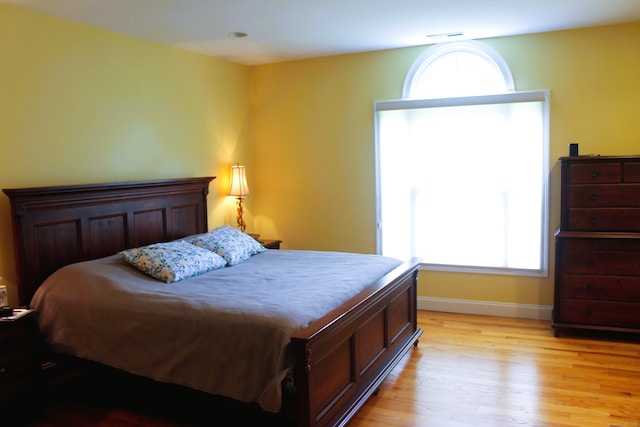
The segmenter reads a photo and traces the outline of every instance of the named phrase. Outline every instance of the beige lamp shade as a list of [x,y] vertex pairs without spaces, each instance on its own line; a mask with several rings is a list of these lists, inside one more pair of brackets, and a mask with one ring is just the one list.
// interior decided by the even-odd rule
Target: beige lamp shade
[[228,195],[232,196],[241,197],[245,196],[249,194],[249,190],[246,178],[245,167],[238,164],[239,165],[231,166],[231,174],[230,185]]

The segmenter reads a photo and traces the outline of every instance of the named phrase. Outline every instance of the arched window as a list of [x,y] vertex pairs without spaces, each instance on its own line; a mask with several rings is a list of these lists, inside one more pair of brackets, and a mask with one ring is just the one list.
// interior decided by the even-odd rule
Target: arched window
[[407,74],[403,89],[403,98],[410,99],[440,98],[505,93],[514,91],[514,81],[508,65],[496,51],[485,44],[474,41],[437,44],[427,49],[415,62]]
[[459,42],[432,46],[417,59],[407,75],[401,100],[376,101],[376,165],[378,189],[378,253],[401,258],[421,257],[425,268],[513,274],[546,275],[548,252],[548,91],[516,92],[510,69],[497,52],[481,42]]

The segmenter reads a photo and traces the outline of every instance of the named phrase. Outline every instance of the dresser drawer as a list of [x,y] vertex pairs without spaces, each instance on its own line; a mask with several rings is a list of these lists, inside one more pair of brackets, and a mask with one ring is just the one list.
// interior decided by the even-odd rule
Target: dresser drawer
[[635,302],[640,303],[640,277],[620,276],[577,275],[571,274],[565,274],[562,279],[562,290],[561,294],[563,298],[584,299],[593,299],[615,301]]
[[571,163],[569,166],[569,184],[575,184],[598,183],[618,183],[622,181],[622,163],[618,162],[609,162],[596,161],[592,162],[587,162]]
[[614,251],[584,251],[566,250],[562,255],[562,269],[564,274],[580,274],[603,275],[626,276],[640,276],[640,252]]
[[623,170],[623,181],[629,183],[640,183],[640,161],[630,161],[624,163]]
[[561,315],[555,320],[560,323],[569,323],[615,327],[636,328],[640,328],[640,303],[612,302],[606,301],[563,299],[561,303]]
[[640,231],[640,208],[571,208],[568,210],[567,231],[597,231],[620,232],[636,232]]
[[568,250],[591,251],[611,251],[632,252],[636,252],[640,253],[640,234],[637,238],[577,238],[569,237],[560,239],[562,242],[562,248]]
[[640,207],[640,184],[632,184],[610,185],[602,184],[600,185],[576,185],[570,187],[569,202],[569,207]]

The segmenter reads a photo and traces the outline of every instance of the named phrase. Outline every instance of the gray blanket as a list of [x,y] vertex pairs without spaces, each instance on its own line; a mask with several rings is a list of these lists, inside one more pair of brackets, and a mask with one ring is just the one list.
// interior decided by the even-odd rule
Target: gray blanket
[[281,382],[294,365],[288,350],[291,336],[362,290],[402,262],[383,256],[332,252],[268,250],[232,267],[228,267],[175,283],[167,284],[148,277],[123,261],[119,255],[66,266],[52,275],[40,286],[31,303],[39,314],[38,319],[45,342],[55,351],[95,361],[139,375],[249,402],[256,402],[267,411],[278,412],[281,402]]

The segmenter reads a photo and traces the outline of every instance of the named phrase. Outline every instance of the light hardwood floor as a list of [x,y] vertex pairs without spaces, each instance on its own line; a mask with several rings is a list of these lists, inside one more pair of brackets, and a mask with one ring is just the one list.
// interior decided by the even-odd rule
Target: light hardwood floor
[[429,312],[419,312],[419,323],[424,331],[420,343],[384,383],[377,397],[371,400],[350,427],[369,426],[513,426],[640,427],[640,341],[605,340],[565,335],[555,338],[548,322],[542,321]]
[[[351,423],[349,427],[405,426],[436,427],[570,426],[581,427],[640,427],[640,338],[624,336],[613,339],[563,335],[559,338],[554,337],[548,321],[541,321],[420,311],[418,317],[420,326],[424,331],[418,346],[413,348]],[[202,411],[194,410],[209,405],[191,397],[181,402],[164,402],[156,395],[144,404],[130,403],[148,391],[108,391],[103,381],[89,378],[63,391],[52,390],[53,396],[42,420],[31,427],[104,427],[108,426],[137,427],[185,427],[211,425],[243,425],[242,421],[228,424],[211,422],[215,415],[206,409]],[[276,420],[257,421],[250,416],[244,425],[278,425]]]

